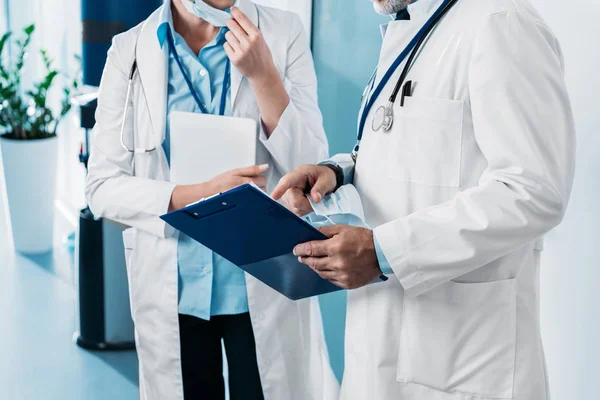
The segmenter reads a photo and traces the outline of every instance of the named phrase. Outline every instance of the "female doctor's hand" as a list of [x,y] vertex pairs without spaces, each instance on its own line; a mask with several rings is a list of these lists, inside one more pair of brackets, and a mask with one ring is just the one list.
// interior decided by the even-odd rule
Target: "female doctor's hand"
[[228,21],[227,26],[230,30],[225,35],[227,42],[224,46],[225,50],[233,65],[247,78],[251,81],[267,82],[276,79],[280,79],[279,74],[274,64],[271,52],[260,31],[252,22],[249,18],[236,7],[231,7],[231,14],[233,18]]
[[284,112],[290,103],[290,99],[273,59],[271,52],[259,29],[237,7],[232,7],[231,14],[234,19],[230,19],[227,24],[230,30],[226,35],[227,43],[223,46],[232,63],[249,81],[254,92],[261,116],[264,132],[268,138],[275,131]]
[[306,196],[306,187],[311,188],[310,195],[314,202],[319,203],[324,197],[335,189],[337,183],[335,174],[332,169],[322,165],[303,165],[283,177],[273,191],[271,195],[274,200],[278,200],[283,199],[288,208],[298,216],[303,216],[312,212],[312,208]]
[[211,194],[208,196],[225,192],[241,185],[250,183],[254,183],[264,191],[266,187],[267,180],[265,176],[260,175],[266,172],[268,168],[268,164],[265,164],[235,169],[224,173],[215,177],[208,182]]
[[382,273],[378,263],[372,230],[344,225],[332,225],[318,229],[327,236],[329,240],[308,242],[295,247],[294,252],[301,262],[309,266],[323,278],[344,289],[355,289],[368,285],[377,279]]
[[182,208],[203,198],[209,197],[229,190],[247,183],[253,183],[260,187],[264,191],[266,188],[267,178],[263,175],[269,168],[269,164],[264,164],[231,170],[215,177],[209,181],[203,183],[192,185],[185,185],[177,186],[173,191],[169,207],[169,211],[174,211]]

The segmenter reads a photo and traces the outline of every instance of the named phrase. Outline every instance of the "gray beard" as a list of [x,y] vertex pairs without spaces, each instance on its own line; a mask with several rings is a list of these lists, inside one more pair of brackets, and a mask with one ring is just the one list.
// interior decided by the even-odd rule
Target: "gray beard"
[[390,15],[395,14],[404,9],[409,4],[415,0],[384,0],[381,2],[374,2],[374,8],[377,13],[384,15]]

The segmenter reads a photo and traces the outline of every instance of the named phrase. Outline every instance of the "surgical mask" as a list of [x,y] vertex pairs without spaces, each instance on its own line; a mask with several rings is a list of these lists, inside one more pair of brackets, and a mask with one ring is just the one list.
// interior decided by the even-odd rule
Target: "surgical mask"
[[308,216],[308,221],[315,227],[325,226],[329,224],[343,224],[366,228],[370,227],[364,222],[365,218],[361,200],[357,190],[353,185],[344,185],[335,192],[325,197],[320,203],[315,203],[308,195],[307,197],[315,213]]
[[[202,0],[195,0],[195,2],[188,0],[181,0],[185,8],[191,13],[204,20],[214,26],[218,27],[222,27],[227,25],[227,21],[232,18],[229,12],[229,9],[226,11],[215,8],[207,4]],[[233,4],[237,3],[237,1]]]

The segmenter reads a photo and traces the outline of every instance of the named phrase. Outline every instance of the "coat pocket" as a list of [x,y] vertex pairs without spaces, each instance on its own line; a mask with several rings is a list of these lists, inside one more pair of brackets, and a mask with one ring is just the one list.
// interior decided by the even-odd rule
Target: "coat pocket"
[[130,300],[131,314],[134,321],[135,321],[134,310],[134,298],[135,300],[134,291],[134,277],[135,271],[133,270],[135,249],[136,245],[136,233],[135,228],[129,228],[124,230],[122,235],[123,237],[125,260],[127,272],[129,293]]
[[401,335],[397,380],[407,384],[419,384],[446,393],[455,393],[483,399],[512,399],[515,364],[516,338],[516,280],[511,279],[501,281],[478,283],[463,283],[449,282],[415,298],[405,298],[403,323]]
[[389,152],[389,167],[388,174],[390,178],[403,181],[433,186],[459,187],[461,162],[464,101],[460,100],[453,100],[434,98],[425,98],[407,97],[403,107],[395,106],[396,120],[390,133],[392,137]]

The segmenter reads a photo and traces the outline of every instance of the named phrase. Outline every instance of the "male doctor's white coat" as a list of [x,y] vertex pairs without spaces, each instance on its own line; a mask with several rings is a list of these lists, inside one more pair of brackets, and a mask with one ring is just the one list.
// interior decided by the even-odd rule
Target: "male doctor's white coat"
[[[549,396],[539,322],[539,279],[542,236],[562,220],[570,193],[574,171],[575,136],[572,112],[563,77],[563,61],[559,45],[549,28],[526,0],[459,0],[428,40],[407,77],[414,82],[414,91],[401,108],[398,99],[394,107],[395,121],[390,132],[372,131],[371,120],[376,108],[386,104],[402,68],[396,72],[370,112],[355,168],[354,183],[360,195],[366,218],[395,274],[385,283],[379,283],[349,292],[346,334],[346,365],[341,396],[342,400],[480,400],[485,399],[546,400]],[[411,21],[392,21],[385,30],[376,84],[400,52],[443,0],[421,0],[409,6]]]
[[[114,39],[102,80],[87,185],[87,197],[95,216],[108,218],[133,227],[124,232],[132,310],[140,368],[140,391],[142,400],[183,400],[178,313],[177,236],[158,216],[167,212],[174,185],[169,182],[169,168],[161,145],[165,138],[167,89],[167,49],[159,46],[156,33],[159,20],[160,8],[146,22]],[[328,400],[337,399],[339,388],[330,367],[322,332],[321,317],[316,299],[293,302],[247,275],[248,302],[255,336],[259,369],[266,400]],[[316,82],[310,51],[299,18],[291,14],[255,5],[247,0],[239,0],[238,7],[257,25],[260,18],[260,27],[292,100],[281,118],[279,125],[268,141],[262,132],[258,150],[258,164],[269,163],[268,187],[272,188],[283,174],[304,163],[314,163],[327,157],[327,144],[317,103]],[[232,68],[231,84],[233,115],[259,120],[260,116],[253,92],[249,84],[236,69]],[[151,152],[132,155],[121,147],[119,136],[129,75],[134,58],[136,41],[139,74],[133,82],[133,97],[126,122],[125,143],[131,148],[157,149]]]

